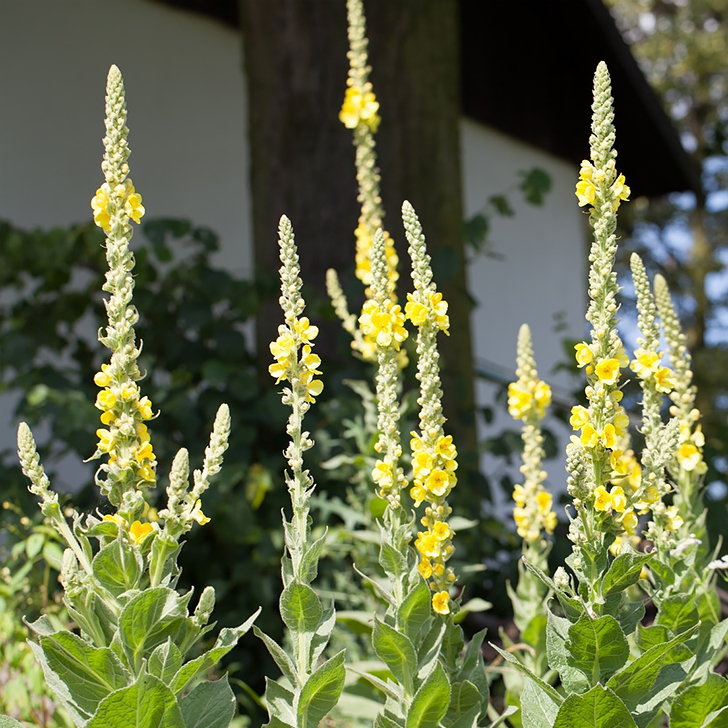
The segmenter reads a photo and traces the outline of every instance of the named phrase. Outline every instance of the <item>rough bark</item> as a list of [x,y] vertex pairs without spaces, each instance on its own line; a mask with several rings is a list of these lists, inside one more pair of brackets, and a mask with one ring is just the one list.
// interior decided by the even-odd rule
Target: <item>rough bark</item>
[[[345,280],[353,275],[354,231],[358,215],[351,134],[337,120],[347,73],[345,2],[329,0],[239,0],[249,98],[254,249],[258,268],[276,270],[276,223],[282,212],[290,217],[296,231],[305,285],[323,297],[325,268],[334,266]],[[366,4],[373,85],[381,104],[382,124],[377,137],[387,227],[395,240],[404,271],[409,264],[399,213],[402,201],[407,198],[419,213],[432,255],[438,284],[450,304],[452,334],[442,344],[446,414],[450,417],[449,428],[474,468],[476,447],[470,312],[463,262],[461,177],[459,139],[459,31],[458,8],[456,0],[369,0]],[[280,315],[271,307],[264,310],[258,322],[259,351],[265,351]],[[401,292],[410,284],[403,274]],[[320,351],[331,349],[324,339]]]

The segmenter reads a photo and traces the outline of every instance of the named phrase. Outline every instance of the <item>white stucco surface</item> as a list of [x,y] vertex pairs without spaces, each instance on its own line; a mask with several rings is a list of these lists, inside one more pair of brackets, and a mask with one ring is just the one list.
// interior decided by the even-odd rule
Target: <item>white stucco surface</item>
[[[120,66],[126,82],[129,114],[132,177],[150,216],[186,217],[219,233],[224,247],[217,262],[240,276],[252,272],[246,97],[239,36],[233,30],[202,17],[143,0],[0,0],[0,216],[22,227],[65,225],[91,219],[89,200],[101,181],[105,73],[113,62]],[[585,296],[584,218],[576,206],[573,191],[575,172],[570,165],[465,118],[461,123],[465,214],[477,213],[489,196],[507,191],[517,183],[519,171],[539,166],[550,174],[554,185],[543,208],[530,207],[513,194],[516,217],[494,220],[491,235],[498,258],[480,257],[470,267],[470,290],[479,304],[472,318],[477,363],[513,376],[516,334],[522,321],[531,324],[541,375],[550,379],[551,369],[562,357],[561,340],[566,333],[581,337]],[[0,449],[13,443],[14,430],[0,413]],[[478,399],[483,406],[492,401],[494,386],[478,383]],[[503,413],[482,434],[487,435],[513,422]],[[555,315],[563,313],[566,330],[554,335]],[[486,458],[483,465],[492,475],[501,465]],[[560,471],[554,483],[564,481]]]
[[[520,172],[538,166],[550,175],[552,186],[542,207],[528,205],[517,191],[509,194],[515,213],[513,217],[494,217],[491,231],[492,251],[497,257],[481,255],[469,266],[469,284],[471,293],[478,303],[472,318],[476,366],[514,378],[517,333],[521,324],[527,323],[531,328],[539,374],[552,385],[555,397],[564,396],[567,380],[563,372],[553,373],[554,365],[564,361],[563,339],[583,337],[586,294],[586,221],[573,196],[576,173],[573,166],[546,153],[465,118],[461,124],[461,135],[465,215],[470,216],[479,211],[489,196],[505,192],[517,186]],[[482,437],[494,436],[505,427],[517,427],[501,405],[492,424],[481,426]],[[485,455],[482,467],[493,483],[508,471],[515,478],[516,472],[504,470],[503,461]],[[549,464],[549,486],[563,491],[565,479],[562,457]],[[480,406],[493,404],[497,387],[481,380],[475,384]],[[565,445],[569,435],[557,421],[549,425]],[[505,498],[494,488],[498,503],[503,505]],[[555,332],[557,321],[562,325]]]
[[125,77],[130,131],[131,175],[151,217],[184,216],[221,234],[226,250],[219,260],[239,275],[251,272],[246,99],[240,38],[233,30],[198,15],[179,11],[144,0],[0,0],[0,215],[23,227],[73,224],[90,218],[89,200],[103,179],[101,172],[105,80],[109,66],[115,62]]

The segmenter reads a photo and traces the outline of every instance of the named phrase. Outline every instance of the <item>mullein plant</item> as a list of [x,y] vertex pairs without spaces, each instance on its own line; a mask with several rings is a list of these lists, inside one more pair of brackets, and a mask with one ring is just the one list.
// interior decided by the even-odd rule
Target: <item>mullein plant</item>
[[[576,193],[580,205],[590,207],[589,218],[594,234],[590,255],[588,321],[591,325],[591,341],[577,345],[577,362],[586,369],[588,407],[574,406],[570,423],[579,433],[567,448],[568,491],[572,497],[569,534],[573,550],[567,561],[571,576],[560,566],[552,579],[534,564],[525,565],[553,591],[559,608],[547,612],[547,656],[549,667],[557,672],[561,683],[559,691],[509,653],[502,651],[503,658],[526,676],[521,705],[523,725],[541,728],[614,728],[645,728],[670,708],[673,727],[703,726],[713,707],[696,719],[689,712],[696,696],[688,690],[705,689],[704,685],[684,691],[695,663],[694,650],[698,624],[675,613],[663,623],[649,628],[637,628],[645,610],[642,602],[631,599],[631,590],[657,555],[634,552],[629,541],[624,541],[615,557],[609,550],[618,536],[637,530],[639,520],[636,512],[650,498],[649,487],[660,490],[666,467],[678,446],[678,424],[675,419],[665,425],[652,414],[653,402],[646,402],[645,445],[640,483],[634,491],[620,482],[621,456],[620,445],[629,422],[621,404],[620,374],[628,362],[617,330],[618,288],[613,267],[616,245],[616,213],[621,201],[630,195],[623,176],[617,173],[610,78],[605,63],[600,63],[595,73],[590,160],[582,162]],[[709,679],[718,692],[725,702],[725,680],[713,674]],[[654,353],[656,346],[643,332],[642,350]],[[683,601],[691,604],[692,595],[684,594]],[[664,385],[670,372],[659,375]],[[678,695],[669,708],[667,698]]]
[[304,316],[305,302],[301,294],[300,266],[291,223],[284,215],[279,224],[281,294],[279,301],[284,314],[284,323],[279,326],[277,339],[269,345],[275,361],[268,369],[277,382],[288,382],[282,391],[282,402],[291,408],[286,431],[291,439],[284,453],[289,467],[286,477],[292,511],[290,520],[283,516],[285,550],[282,560],[283,590],[280,597],[280,613],[290,639],[289,652],[256,628],[256,635],[262,639],[282,674],[278,681],[266,679],[265,699],[269,714],[269,725],[274,727],[313,728],[336,706],[345,681],[344,650],[325,661],[320,661],[336,621],[334,605],[324,605],[311,586],[317,575],[319,559],[326,535],[314,540],[311,533],[310,501],[316,486],[309,471],[304,468],[304,453],[313,447],[313,441],[303,427],[303,418],[322,391],[320,359],[311,349],[319,330]]
[[[369,79],[371,68],[368,62],[368,40],[366,36],[366,23],[362,0],[347,0],[347,11],[349,50],[349,68],[346,91],[339,118],[346,128],[352,130],[356,154],[355,161],[359,203],[361,208],[356,234],[356,276],[364,285],[366,298],[363,313],[374,306],[371,300],[373,292],[372,249],[376,232],[381,229],[384,238],[387,267],[387,290],[390,298],[396,303],[395,289],[399,275],[397,271],[398,259],[391,236],[383,227],[384,212],[380,194],[380,175],[377,166],[375,135],[381,121],[378,102]],[[331,268],[327,273],[327,290],[343,327],[352,337],[353,352],[365,360],[373,362],[377,360],[376,344],[372,338],[357,326],[357,317],[349,311],[347,302],[335,271]],[[406,366],[406,352],[400,348],[398,358],[400,366]]]
[[[166,506],[153,521],[146,495],[157,479],[157,464],[147,423],[158,415],[138,385],[142,377],[137,361],[141,351],[133,328],[139,317],[132,303],[134,257],[129,247],[133,221],[138,223],[145,210],[129,176],[125,97],[121,72],[112,65],[107,81],[105,153],[102,168],[105,179],[92,201],[94,219],[106,234],[106,254],[109,267],[104,285],[108,323],[98,338],[111,352],[110,359],[93,378],[100,391],[96,401],[103,427],[97,430],[98,443],[91,459],[101,459],[95,480],[111,511],[103,515],[73,513],[69,523],[45,474],[29,427],[21,422],[18,432],[18,451],[23,471],[30,481],[30,490],[39,497],[41,510],[66,543],[61,572],[65,603],[79,633],[58,629],[44,616],[31,625],[39,640],[31,644],[48,682],[77,725],[88,728],[181,727],[203,724],[209,728],[227,728],[235,713],[235,699],[226,679],[198,682],[237,643],[258,614],[236,629],[222,629],[212,649],[200,654],[196,645],[215,625],[209,623],[215,600],[214,589],[205,587],[191,615],[192,591],[182,595],[175,589],[180,572],[176,562],[186,533],[196,524],[206,523],[200,499],[221,467],[231,424],[226,404],[219,408],[201,470],[195,470],[190,484],[188,451],[181,449],[171,465]],[[191,649],[199,656],[188,659]]]
[[[508,391],[508,408],[512,417],[523,423],[521,436],[523,444],[522,463],[520,470],[524,482],[515,485],[512,496],[515,502],[514,519],[518,534],[522,540],[522,558],[518,566],[518,581],[515,591],[509,584],[507,588],[514,612],[514,622],[519,631],[523,651],[519,652],[522,662],[541,677],[548,674],[545,646],[546,630],[546,601],[549,595],[548,587],[532,572],[523,565],[526,561],[544,572],[548,570],[548,556],[553,542],[549,539],[557,524],[557,516],[553,509],[553,495],[543,486],[547,475],[543,468],[544,449],[541,423],[551,403],[551,390],[548,384],[539,378],[534,355],[530,328],[524,323],[519,330],[517,345],[517,381],[510,383]],[[522,680],[517,674],[506,672],[504,677],[511,701],[521,692]],[[504,633],[501,638],[509,649],[515,648]]]

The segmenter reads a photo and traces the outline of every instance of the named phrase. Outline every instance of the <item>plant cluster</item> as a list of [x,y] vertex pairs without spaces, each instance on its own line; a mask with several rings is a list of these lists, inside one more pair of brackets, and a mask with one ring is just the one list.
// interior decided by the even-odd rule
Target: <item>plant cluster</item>
[[[576,344],[576,363],[586,371],[586,405],[573,407],[567,457],[571,554],[551,575],[548,559],[557,518],[552,494],[545,487],[542,421],[552,400],[550,388],[538,375],[528,326],[518,333],[517,380],[509,389],[509,411],[523,423],[523,482],[514,485],[514,520],[523,545],[518,585],[509,591],[522,642],[494,646],[504,662],[508,706],[500,712],[490,698],[490,681],[481,651],[485,630],[467,640],[461,622],[468,610],[453,562],[459,527],[450,502],[458,481],[458,447],[445,428],[437,337],[451,326],[447,303],[437,289],[420,221],[409,202],[401,207],[414,287],[403,307],[396,299],[397,261],[392,239],[383,229],[373,142],[380,111],[369,81],[362,0],[348,0],[351,71],[340,120],[354,131],[362,213],[357,230],[357,268],[367,295],[359,316],[353,316],[334,276],[328,276],[332,301],[358,355],[376,362],[375,393],[363,391],[370,437],[362,437],[361,483],[368,483],[381,505],[376,522],[376,558],[353,566],[346,576],[374,598],[362,601],[374,609],[357,623],[369,638],[369,660],[353,664],[331,638],[345,623],[330,596],[319,591],[319,567],[329,536],[314,520],[315,482],[309,462],[315,444],[303,421],[324,392],[322,360],[313,352],[319,328],[307,318],[292,223],[283,215],[279,228],[282,325],[270,347],[270,372],[288,409],[285,481],[290,502],[283,510],[280,611],[285,633],[282,641],[254,628],[281,673],[267,678],[264,702],[272,728],[314,728],[324,721],[392,728],[495,728],[506,723],[527,728],[654,728],[668,715],[672,728],[720,728],[728,718],[728,681],[713,670],[725,651],[728,620],[722,620],[714,581],[727,564],[707,549],[702,501],[703,443],[686,345],[664,280],[657,278],[654,293],[640,259],[632,261],[641,335],[631,363],[618,332],[619,290],[614,273],[616,214],[630,190],[617,170],[610,77],[603,62],[595,72],[590,161],[583,161],[575,193],[593,228],[589,278],[589,340]],[[227,728],[235,715],[235,697],[226,678],[205,679],[254,623],[258,611],[237,628],[223,628],[207,650],[202,639],[214,629],[215,590],[207,585],[193,604],[193,589],[181,592],[179,558],[188,534],[211,523],[202,506],[228,448],[231,426],[229,407],[220,405],[201,467],[190,474],[190,453],[182,447],[172,459],[161,509],[153,506],[149,493],[160,480],[160,458],[152,443],[156,420],[163,418],[142,389],[131,237],[146,210],[129,176],[125,98],[121,74],[114,65],[108,74],[103,182],[92,201],[94,221],[105,233],[107,323],[98,336],[111,355],[96,371],[96,483],[104,502],[93,514],[64,509],[44,470],[29,426],[20,423],[17,454],[46,520],[61,540],[60,577],[71,630],[44,614],[33,622],[31,647],[49,685],[78,728]],[[417,424],[405,449],[402,431],[403,343],[416,331]],[[623,371],[629,367],[641,383],[643,448],[638,460],[629,444],[629,418],[622,404]],[[663,420],[662,399],[671,396],[670,419]],[[648,599],[657,611],[652,623],[645,620]],[[1,728],[20,725],[10,717],[0,717]],[[667,361],[660,349],[661,332],[668,347]]]

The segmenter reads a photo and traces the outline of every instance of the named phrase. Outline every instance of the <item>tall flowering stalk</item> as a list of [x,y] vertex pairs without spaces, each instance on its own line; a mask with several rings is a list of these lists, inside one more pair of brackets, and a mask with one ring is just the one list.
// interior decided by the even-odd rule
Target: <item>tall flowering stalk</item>
[[640,579],[646,564],[656,561],[654,553],[636,553],[626,539],[615,556],[609,555],[616,538],[637,528],[636,510],[647,496],[647,484],[658,486],[661,470],[672,456],[678,438],[675,423],[663,427],[659,419],[658,381],[665,386],[669,376],[655,367],[654,312],[640,307],[641,349],[636,361],[650,370],[641,380],[652,388],[644,394],[646,441],[641,481],[634,491],[628,486],[623,442],[628,420],[621,406],[620,372],[627,362],[617,330],[618,288],[613,267],[616,245],[616,211],[629,192],[623,176],[617,173],[611,90],[607,66],[601,62],[595,72],[590,161],[582,162],[576,193],[580,205],[590,205],[590,223],[595,233],[590,255],[588,320],[592,328],[591,340],[576,345],[577,364],[586,369],[588,407],[573,407],[571,425],[580,432],[567,448],[568,491],[574,499],[569,533],[573,552],[566,560],[572,575],[559,566],[552,581],[538,566],[526,564],[556,595],[561,614],[548,609],[546,640],[549,667],[559,674],[562,691],[558,691],[510,654],[502,652],[505,659],[526,676],[521,706],[523,725],[577,726],[646,728],[667,705],[665,698],[690,684],[686,672],[677,666],[691,658],[698,625],[677,617],[677,611],[663,614],[652,628],[638,627],[645,606],[627,593]]
[[[374,238],[377,231],[382,230],[387,268],[387,294],[396,304],[396,284],[399,276],[397,268],[399,262],[391,236],[383,227],[384,212],[380,192],[380,177],[377,165],[375,135],[380,124],[379,105],[368,77],[372,69],[368,62],[368,40],[366,36],[366,22],[362,0],[347,0],[348,37],[349,41],[349,68],[346,91],[339,118],[345,127],[352,130],[356,154],[355,161],[358,190],[357,199],[361,207],[358,225],[355,231],[356,245],[356,276],[364,284],[367,299],[372,298],[374,277],[372,267]],[[366,361],[377,361],[376,343],[361,329],[356,329],[356,317],[349,313],[348,306],[335,271],[331,269],[327,273],[327,290],[344,328],[352,337],[352,349]],[[406,353],[401,349],[398,359],[400,367],[406,366]]]
[[666,427],[662,424],[661,409],[664,395],[670,393],[675,384],[673,373],[668,367],[662,366],[662,353],[659,349],[659,327],[657,321],[657,309],[644,266],[639,256],[633,254],[631,258],[632,274],[635,288],[640,334],[631,367],[639,379],[642,393],[642,431],[645,441],[645,447],[642,453],[641,491],[643,495],[634,506],[641,515],[651,510],[653,518],[648,525],[646,535],[656,548],[658,562],[667,560],[669,550],[676,545],[676,535],[683,522],[675,506],[666,506],[664,499],[672,490],[665,478],[665,467],[670,461],[677,445],[678,421],[673,419]]
[[32,491],[40,498],[42,510],[67,543],[61,570],[64,600],[79,632],[57,631],[44,616],[32,625],[39,642],[30,644],[51,686],[77,725],[89,728],[132,728],[153,725],[183,728],[216,703],[216,727],[225,728],[235,715],[235,699],[226,679],[199,682],[191,691],[189,686],[230,651],[253,622],[258,613],[238,628],[222,629],[212,649],[188,660],[187,654],[214,625],[209,623],[215,603],[215,589],[205,587],[192,614],[188,610],[193,591],[181,596],[175,588],[179,574],[177,563],[182,538],[194,524],[208,522],[201,509],[201,497],[221,467],[228,440],[230,421],[227,405],[220,406],[201,470],[195,470],[190,488],[188,452],[182,448],[175,458],[170,475],[167,507],[151,522],[145,492],[156,483],[156,462],[146,422],[155,417],[150,400],[140,392],[139,354],[134,328],[138,315],[132,303],[134,258],[128,246],[132,236],[131,221],[138,222],[145,211],[129,177],[125,97],[121,72],[113,65],[107,81],[105,154],[102,169],[106,179],[92,200],[95,221],[106,233],[107,272],[105,285],[108,324],[98,338],[111,352],[111,358],[93,378],[100,390],[96,401],[104,427],[97,431],[98,442],[93,459],[107,458],[98,468],[95,480],[114,511],[103,516],[73,514],[71,525],[67,522],[42,467],[30,429],[22,422],[18,431],[18,454]]
[[326,535],[315,541],[311,539],[310,501],[315,488],[313,478],[304,466],[304,453],[315,444],[303,427],[303,418],[322,391],[320,358],[311,351],[319,330],[303,314],[306,305],[301,293],[300,267],[291,222],[282,215],[279,225],[281,295],[279,301],[284,314],[284,323],[279,326],[277,338],[269,346],[275,362],[268,368],[276,383],[287,382],[282,392],[282,402],[291,408],[286,430],[290,438],[285,454],[289,468],[286,478],[292,509],[291,521],[284,515],[285,551],[282,560],[283,589],[280,599],[280,613],[290,637],[291,647],[290,653],[256,628],[256,635],[263,640],[282,674],[278,682],[266,678],[266,700],[271,726],[315,726],[336,706],[344,684],[344,650],[325,661],[320,660],[336,620],[333,603],[325,608],[311,585],[317,574],[319,557]]
[[[534,356],[530,328],[524,323],[519,330],[517,345],[517,381],[510,384],[508,391],[509,414],[523,423],[521,436],[523,443],[522,464],[520,470],[523,476],[523,483],[514,485],[513,498],[515,502],[514,519],[519,536],[523,539],[522,549],[523,561],[519,562],[518,584],[514,591],[508,584],[508,592],[514,609],[514,621],[520,633],[520,640],[531,649],[521,654],[523,662],[539,676],[547,673],[545,646],[546,611],[545,604],[549,588],[523,565],[524,560],[545,572],[548,568],[547,559],[552,545],[549,539],[557,524],[557,517],[553,509],[553,497],[543,484],[547,475],[543,468],[544,449],[541,423],[551,403],[551,390],[548,384],[539,378]],[[519,682],[507,673],[505,677],[510,694],[517,694],[521,691]]]

